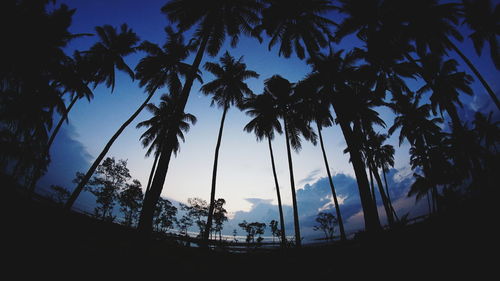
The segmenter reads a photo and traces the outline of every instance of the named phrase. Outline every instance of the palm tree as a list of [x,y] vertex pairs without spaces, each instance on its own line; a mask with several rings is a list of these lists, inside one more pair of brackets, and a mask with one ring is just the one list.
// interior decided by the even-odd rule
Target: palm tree
[[370,152],[367,155],[367,165],[373,174],[378,186],[384,208],[385,209],[389,225],[389,226],[393,227],[396,218],[397,220],[397,215],[395,212],[390,200],[387,189],[384,192],[384,187],[378,171],[380,161],[377,157],[382,149],[382,145],[388,136],[376,133],[370,130],[366,141],[366,149]]
[[365,227],[368,232],[377,231],[381,229],[380,223],[376,207],[370,194],[370,188],[362,156],[360,152],[361,148],[361,140],[358,133],[354,133],[351,123],[354,118],[350,109],[352,96],[355,91],[349,84],[358,78],[358,68],[355,66],[360,57],[352,51],[343,56],[343,50],[336,52],[332,51],[327,55],[320,54],[310,61],[312,67],[312,71],[306,79],[311,83],[317,87],[317,92],[327,95],[330,99],[335,113],[337,117],[336,121],[340,126],[349,149],[350,157],[356,177],[365,220]]
[[[162,7],[162,11],[171,22],[175,22],[182,33],[196,25],[194,37],[198,47],[196,55],[185,81],[177,103],[177,112],[183,112],[189,97],[190,91],[202,60],[203,56],[206,51],[213,56],[217,55],[227,35],[231,38],[231,44],[234,48],[237,44],[241,33],[251,35],[254,25],[259,22],[259,14],[262,8],[262,4],[257,0],[235,0],[213,1],[181,0],[173,0]],[[153,209],[160,195],[164,184],[165,176],[154,176],[151,185],[150,193],[146,194],[144,205],[147,209]],[[171,154],[176,141],[176,136],[172,130],[168,130],[165,141],[167,148],[162,152],[162,156],[158,160],[158,169],[167,170],[169,165]],[[139,231],[147,237],[151,231],[152,211],[149,216],[141,216],[139,223]]]
[[[169,128],[171,120],[174,120],[175,99],[177,96],[171,93],[171,95],[162,95],[159,107],[151,103],[146,106],[146,109],[154,115],[150,120],[143,121],[137,124],[137,128],[145,127],[149,128],[141,135],[141,142],[144,147],[149,147],[146,153],[147,158],[151,153],[155,153],[155,161],[152,167],[150,178],[154,175],[154,171],[156,167],[156,162],[164,147],[163,145],[166,133]],[[197,120],[195,116],[187,113],[179,118],[180,121],[176,124],[177,130],[176,134],[183,142],[185,139],[183,132],[187,132],[190,126],[189,123],[195,125]],[[174,148],[174,153],[179,152],[180,146],[178,142]],[[178,91],[181,88],[177,88]]]
[[[383,176],[385,185],[385,189],[387,197],[394,214],[398,220],[397,215],[392,205],[391,200],[390,194],[386,177],[387,172],[390,167],[394,167],[395,161],[394,163],[394,158],[395,150],[393,146],[388,144],[385,144],[378,147],[374,153],[375,162],[377,163],[377,167],[381,169]],[[388,137],[388,135],[383,135],[382,144]]]
[[244,96],[249,96],[253,94],[244,81],[249,78],[258,78],[259,76],[255,71],[247,70],[246,64],[242,62],[243,56],[236,60],[226,51],[224,55],[220,58],[221,65],[216,63],[208,62],[204,66],[206,70],[213,74],[216,78],[212,81],[205,84],[201,87],[201,91],[206,95],[212,94],[212,105],[216,104],[223,108],[223,112],[215,151],[212,179],[211,193],[209,209],[204,235],[204,239],[208,240],[211,230],[214,208],[218,158],[224,125],[227,112],[231,106],[235,106],[242,107]]
[[326,96],[320,94],[314,91],[314,86],[309,84],[307,80],[298,83],[295,90],[306,99],[306,103],[309,110],[310,117],[316,124],[326,170],[335,206],[336,212],[340,233],[341,240],[344,241],[347,239],[345,233],[344,226],[337,197],[326,154],[322,134],[322,129],[325,127],[329,127],[333,125],[333,117],[331,116],[330,109],[331,104],[328,100]]
[[276,112],[276,105],[272,96],[268,94],[262,94],[253,96],[245,101],[244,106],[248,115],[254,117],[243,129],[249,133],[253,131],[256,135],[257,141],[261,141],[263,138],[267,138],[270,155],[272,168],[277,196],[281,232],[280,232],[282,245],[286,245],[286,239],[284,219],[280,192],[276,170],[272,146],[272,141],[274,138],[274,130],[280,134],[283,132],[282,127],[278,119]]
[[[391,109],[397,114],[393,126],[390,127],[388,132],[391,136],[396,129],[400,128],[399,143],[400,146],[406,138],[411,145],[410,152],[412,158],[411,163],[414,163],[413,167],[422,166],[425,174],[429,169],[427,165],[429,159],[427,156],[430,149],[440,143],[442,136],[441,129],[438,124],[444,122],[439,118],[428,119],[431,117],[431,105],[427,104],[419,105],[420,95],[411,94],[406,96],[402,95],[397,97],[395,103],[391,104]],[[416,180],[409,194],[417,194],[417,200],[432,190],[433,206],[437,203],[437,192],[430,176],[422,176],[415,174]]]
[[[416,45],[417,52],[422,58],[426,55],[428,51],[437,55],[445,54],[448,49],[451,49],[460,56],[480,81],[487,91],[499,110],[500,110],[500,102],[491,88],[473,64],[450,39],[452,37],[459,41],[463,41],[463,37],[456,28],[462,13],[459,3],[445,3],[441,4],[438,0],[426,0],[424,1],[417,0],[410,1],[403,12],[406,16],[408,37],[414,40]],[[489,23],[488,29],[495,30],[494,23]],[[491,18],[491,11],[485,15],[485,18]],[[472,16],[466,19],[472,23]],[[488,36],[492,35],[490,30]],[[494,18],[492,19],[498,21],[498,19]]]
[[[147,98],[131,116],[121,126],[108,142],[80,182],[67,202],[65,206],[69,210],[85,185],[88,181],[101,161],[102,161],[114,142],[125,129],[137,116],[149,102],[158,88],[166,86],[172,87],[171,91],[176,92],[176,88],[182,88],[177,74],[185,75],[190,67],[182,62],[189,54],[190,46],[185,46],[183,37],[180,33],[176,33],[170,29],[166,29],[167,37],[167,43],[161,48],[146,41],[141,44],[138,48],[146,52],[148,55],[140,61],[136,68],[136,75],[140,82],[140,86],[146,86],[146,90],[148,94]],[[91,57],[101,57],[98,52],[91,53]],[[121,41],[131,43],[131,40],[122,39]],[[101,69],[99,77],[103,77]],[[110,78],[105,81],[115,81]],[[114,68],[113,71],[110,75],[114,74]],[[102,49],[102,47],[93,49]]]
[[462,0],[463,9],[464,13],[463,18],[463,22],[473,31],[469,36],[473,43],[477,54],[481,55],[485,42],[489,44],[491,58],[496,68],[500,71],[500,58],[498,38],[500,35],[500,5],[498,2],[494,7],[491,0],[477,0],[473,1],[469,0]]
[[457,62],[452,59],[445,61],[443,61],[441,57],[433,55],[429,55],[421,59],[422,66],[421,71],[423,77],[425,77],[426,84],[417,91],[418,94],[422,94],[431,90],[432,92],[430,99],[434,115],[436,112],[436,108],[439,108],[440,112],[446,111],[449,115],[454,126],[462,126],[461,122],[455,107],[454,103],[462,106],[459,97],[459,92],[472,95],[472,90],[469,85],[473,78],[463,72],[457,72]]
[[307,1],[295,0],[266,0],[268,6],[262,11],[262,24],[258,26],[256,32],[260,34],[260,31],[265,30],[266,34],[271,38],[268,46],[269,50],[279,42],[279,55],[289,58],[294,51],[300,59],[305,59],[305,50],[310,57],[314,56],[320,49],[328,46],[328,42],[333,38],[330,28],[335,23],[323,15],[337,8],[327,0],[311,0]]
[[279,118],[283,119],[286,142],[292,195],[293,212],[294,216],[295,242],[297,247],[301,247],[301,240],[297,201],[296,199],[295,186],[293,171],[293,165],[291,151],[291,147],[296,151],[301,150],[301,134],[306,140],[310,140],[314,144],[316,144],[316,135],[310,126],[308,119],[304,114],[304,109],[305,105],[299,95],[294,92],[294,85],[284,78],[278,75],[275,75],[270,78],[265,80],[265,93],[272,96],[277,106],[276,110]]

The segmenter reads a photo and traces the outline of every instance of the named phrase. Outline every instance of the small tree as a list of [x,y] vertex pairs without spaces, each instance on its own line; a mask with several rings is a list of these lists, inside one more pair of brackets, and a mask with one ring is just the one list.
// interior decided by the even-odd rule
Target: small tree
[[246,242],[249,243],[255,243],[255,237],[258,236],[257,239],[257,244],[261,243],[263,239],[261,235],[263,235],[266,227],[266,224],[257,222],[248,223],[244,220],[243,222],[238,225],[247,232]]
[[67,189],[61,186],[57,185],[51,185],[50,188],[52,192],[51,197],[53,201],[62,206],[69,198],[71,194]]
[[[112,221],[115,219],[113,211],[119,192],[131,177],[128,168],[126,167],[127,163],[125,160],[121,160],[115,161],[114,157],[112,158],[108,157],[104,161],[96,170],[96,174],[85,188],[94,195],[96,196],[96,201],[97,205],[94,210],[94,216],[103,220]],[[77,173],[77,177],[75,181],[79,182],[81,175]]]
[[224,222],[228,220],[227,214],[227,210],[222,206],[226,203],[224,199],[220,198],[215,201],[214,206],[214,215],[213,213],[214,225],[213,230],[215,234],[219,233],[219,238],[220,242],[222,240],[222,236],[221,234],[223,227]]
[[165,232],[172,228],[176,221],[177,208],[168,200],[164,198],[160,197],[155,208],[153,216],[153,224],[156,231],[161,231]]
[[206,220],[202,219],[208,216],[208,205],[206,201],[200,198],[188,198],[188,204],[186,205],[181,203],[180,206],[182,210],[187,212],[187,216],[189,216],[199,228],[199,237],[203,237],[203,232],[205,228],[206,224]]
[[[182,218],[176,221],[177,225],[179,228],[181,236],[182,235],[187,236],[187,234],[188,228],[192,226],[193,224],[194,223],[192,218],[187,214],[186,214],[181,217]],[[182,204],[181,207],[182,209]]]
[[315,220],[319,225],[315,226],[314,229],[316,231],[320,230],[324,232],[325,234],[325,239],[329,239],[333,240],[333,235],[335,231],[335,225],[338,224],[337,218],[333,215],[334,214],[324,212],[320,212],[317,216]]
[[122,190],[118,196],[118,201],[121,207],[120,210],[124,215],[123,225],[130,227],[136,223],[137,221],[143,198],[143,192],[141,188],[141,183],[137,180],[135,178],[131,184],[126,184],[126,188]]
[[281,231],[278,225],[279,224],[278,221],[274,220],[273,220],[269,223],[269,227],[270,226],[273,238],[273,244],[274,242],[275,237],[278,237],[279,241],[282,242],[281,239]]

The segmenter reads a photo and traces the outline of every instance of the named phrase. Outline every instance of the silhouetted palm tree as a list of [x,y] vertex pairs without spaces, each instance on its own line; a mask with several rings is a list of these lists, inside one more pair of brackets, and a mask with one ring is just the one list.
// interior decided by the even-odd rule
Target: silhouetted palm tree
[[449,115],[454,126],[460,126],[462,125],[454,104],[455,103],[462,106],[459,97],[459,92],[472,95],[472,90],[469,85],[473,81],[471,77],[463,72],[457,72],[457,62],[452,59],[445,61],[443,61],[441,57],[433,55],[429,55],[421,59],[422,66],[421,71],[423,77],[425,77],[426,84],[417,91],[418,95],[430,91],[432,91],[430,98],[431,103],[434,114],[436,114],[436,108],[439,108],[440,112],[446,111]]
[[[164,141],[168,130],[172,128],[177,128],[177,135],[183,142],[185,139],[183,132],[187,132],[190,126],[189,123],[195,125],[197,120],[195,116],[190,114],[186,113],[177,120],[179,120],[177,124],[171,124],[172,120],[176,120],[176,116],[173,115],[175,111],[175,98],[179,98],[174,92],[169,95],[162,95],[159,107],[151,103],[146,106],[146,109],[154,115],[150,120],[143,121],[137,124],[137,128],[145,127],[149,128],[141,135],[142,146],[149,147],[146,153],[147,158],[151,153],[155,153],[155,160],[153,164],[149,179],[151,179],[155,171],[157,160],[162,152]],[[180,150],[178,141],[174,149],[175,155]],[[149,186],[145,189],[149,191]],[[176,90],[180,90],[179,86]]]
[[310,119],[316,123],[325,166],[335,206],[338,225],[339,225],[340,237],[342,241],[346,241],[346,236],[343,222],[337,197],[326,154],[322,134],[322,129],[325,127],[329,127],[333,125],[333,118],[330,112],[331,103],[325,95],[315,92],[314,85],[311,85],[306,79],[305,81],[299,82],[296,88],[297,93],[301,95],[305,100],[309,112],[305,113],[310,115]]
[[204,66],[206,70],[213,74],[216,78],[212,81],[205,84],[201,87],[201,91],[207,95],[212,94],[212,105],[216,104],[223,108],[223,112],[216,145],[213,169],[210,202],[206,226],[205,225],[204,239],[208,240],[211,231],[214,207],[216,186],[217,168],[218,158],[225,118],[230,106],[235,106],[242,107],[244,96],[249,96],[253,94],[244,81],[250,78],[258,78],[259,76],[255,71],[247,70],[246,64],[242,62],[243,56],[236,60],[226,51],[224,55],[220,58],[221,65],[216,63],[208,62]]
[[[162,7],[162,12],[167,15],[169,21],[177,23],[178,28],[182,33],[196,25],[194,36],[195,41],[198,45],[198,49],[190,70],[187,76],[179,99],[177,103],[177,112],[183,112],[185,107],[195,78],[203,56],[206,51],[213,56],[217,55],[227,35],[231,37],[231,44],[234,48],[239,40],[240,33],[251,35],[254,25],[259,22],[259,14],[262,8],[260,1],[253,0],[208,1],[186,0],[173,0]],[[144,207],[152,210],[161,193],[165,178],[160,176],[155,176],[152,182],[150,192],[145,196]],[[158,167],[164,170],[168,169],[171,154],[176,137],[171,130],[170,130],[165,140],[167,147],[158,161]],[[141,216],[139,223],[139,231],[146,236],[151,232],[151,225],[152,215],[150,216]]]
[[473,43],[476,51],[478,55],[481,55],[485,43],[488,43],[490,50],[490,56],[497,69],[500,70],[500,55],[498,37],[500,34],[500,4],[496,2],[496,6],[491,0],[462,0],[463,9],[464,13],[463,18],[463,22],[473,31],[469,36]]
[[343,56],[343,50],[336,52],[331,52],[327,55],[320,54],[310,61],[312,68],[312,72],[308,75],[307,80],[318,88],[317,91],[330,97],[336,116],[336,121],[340,126],[349,149],[350,157],[356,176],[362,206],[365,219],[365,226],[367,231],[378,231],[381,227],[376,207],[370,194],[370,188],[362,156],[360,152],[361,148],[361,140],[358,133],[354,133],[351,123],[354,119],[350,106],[353,104],[349,101],[351,98],[354,90],[349,84],[353,81],[358,79],[358,69],[356,65],[360,57],[352,51]]
[[[157,89],[167,85],[174,87],[180,88],[181,84],[178,82],[178,74],[184,75],[188,66],[180,62],[187,57],[189,53],[189,47],[184,45],[184,40],[181,34],[173,32],[171,29],[166,29],[167,35],[167,43],[163,46],[163,50],[157,46],[148,42],[144,42],[139,48],[149,54],[140,61],[136,68],[137,76],[140,80],[140,85],[145,86],[148,93],[146,100],[139,107],[121,126],[108,142],[76,188],[66,204],[65,207],[70,209],[79,194],[111,147],[114,142],[123,131],[137,116],[149,102]],[[120,38],[119,42],[126,44],[135,44],[138,40],[137,36],[133,41],[130,37],[135,36],[127,28],[122,26],[122,33],[126,33],[125,39],[120,36],[112,36],[104,37],[103,40],[109,40],[109,38]],[[101,57],[105,54],[117,56],[122,53],[113,54],[112,52],[106,52],[102,44],[99,47],[91,48],[89,55],[95,59]],[[98,72],[97,77],[102,80],[109,81],[110,85],[114,86],[114,78],[110,78],[104,79],[104,68],[109,70],[110,66],[106,66]],[[121,67],[129,70],[128,66],[123,66],[124,61],[114,58]],[[136,48],[130,45],[128,51]],[[106,45],[115,46],[111,43],[107,42]],[[114,74],[114,67],[109,75]],[[124,47],[118,49],[128,50]],[[111,61],[111,59],[103,59],[106,61]]]
[[377,167],[381,169],[384,179],[386,193],[387,197],[396,219],[398,219],[397,215],[392,205],[390,194],[386,177],[387,172],[390,167],[394,167],[395,161],[394,163],[394,158],[395,150],[393,146],[388,144],[383,144],[383,143],[388,137],[388,135],[383,135],[382,143],[383,145],[379,146],[374,152],[374,157]]
[[[393,125],[389,130],[389,135],[392,135],[396,129],[400,128],[399,145],[403,143],[404,139],[407,139],[411,146],[410,153],[415,160],[412,164],[413,168],[420,166],[423,168],[423,172],[429,171],[428,163],[429,157],[428,151],[432,148],[435,150],[436,145],[440,143],[442,138],[441,129],[438,124],[444,122],[439,118],[428,119],[431,117],[431,105],[427,104],[419,105],[420,97],[422,96],[412,94],[406,96],[400,95],[397,99],[395,103],[391,105],[391,109],[397,114]],[[416,178],[413,189],[408,195],[417,194],[417,200],[432,190],[433,206],[436,206],[437,196],[437,192],[434,184],[432,184],[432,178],[415,174]]]
[[337,8],[327,0],[311,0],[307,1],[297,0],[265,0],[269,5],[262,11],[262,24],[258,26],[257,31],[265,30],[266,34],[271,38],[268,46],[269,50],[279,42],[279,55],[289,58],[294,51],[300,59],[305,59],[305,50],[310,57],[314,56],[320,49],[328,46],[328,42],[333,38],[330,28],[335,23],[323,15]]
[[[462,12],[458,3],[441,3],[437,0],[416,0],[414,1],[409,1],[405,11],[407,23],[407,30],[409,37],[415,41],[417,53],[422,57],[426,55],[428,51],[436,55],[445,54],[448,49],[451,49],[459,55],[473,72],[483,85],[500,111],[500,102],[491,88],[473,64],[450,39],[452,37],[459,41],[463,41],[463,37],[455,27],[459,22]],[[487,17],[490,15],[486,14],[483,16]],[[494,28],[490,25],[489,29]]]
[[277,195],[278,207],[280,219],[280,232],[282,245],[286,245],[286,239],[284,219],[280,192],[276,170],[272,146],[272,141],[274,138],[274,130],[280,134],[284,132],[278,118],[275,101],[271,95],[267,94],[262,94],[253,96],[245,100],[244,107],[248,115],[254,117],[243,129],[248,132],[254,132],[258,141],[262,141],[263,137],[267,139],[270,153],[272,168]]
[[286,142],[290,177],[292,196],[293,211],[294,217],[295,241],[297,247],[301,247],[301,240],[297,201],[296,198],[291,148],[298,152],[301,148],[301,134],[306,140],[310,140],[315,145],[317,137],[310,125],[308,119],[304,113],[304,109],[307,105],[303,103],[303,100],[294,91],[294,85],[284,78],[278,75],[275,75],[270,78],[265,80],[265,93],[271,95],[275,100],[277,107],[278,116],[283,119]]

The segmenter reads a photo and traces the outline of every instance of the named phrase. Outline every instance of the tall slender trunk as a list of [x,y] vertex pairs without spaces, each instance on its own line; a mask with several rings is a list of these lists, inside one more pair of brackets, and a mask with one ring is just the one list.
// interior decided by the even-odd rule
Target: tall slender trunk
[[372,199],[375,205],[377,204],[376,196],[375,191],[374,183],[373,178],[373,172],[371,168],[369,166],[368,170],[369,174],[369,180],[370,184],[371,192]]
[[374,176],[378,186],[382,201],[387,216],[389,227],[393,227],[395,220],[394,221],[393,211],[387,198],[378,170],[373,164],[371,164],[372,170],[372,172]]
[[[348,147],[351,158],[351,160],[356,177],[362,207],[364,216],[365,228],[367,232],[377,232],[381,230],[381,227],[377,209],[372,199],[365,167],[360,152],[360,148],[361,146],[358,140],[356,140],[353,132],[348,123],[340,118],[339,123]],[[338,106],[333,106],[337,116],[343,116],[339,110]]]
[[451,40],[447,39],[447,42],[451,47],[462,59],[468,66],[479,80],[487,91],[493,101],[499,110],[500,110],[500,102],[498,98],[487,82],[484,79],[477,69],[472,63],[457,47]]
[[340,207],[338,202],[336,193],[328,162],[325,150],[322,134],[322,130],[320,125],[316,122],[318,131],[319,138],[326,169],[331,190],[334,201],[339,227],[340,232],[341,240],[344,241],[346,240],[346,236],[344,228],[343,221],[340,210]]
[[150,190],[152,179],[154,175],[155,170],[157,165],[158,160],[160,156],[161,152],[157,151],[159,152],[155,153],[155,157],[150,174],[148,181],[147,187],[146,188],[146,192],[148,192]]
[[207,218],[207,222],[205,226],[204,238],[208,243],[208,235],[211,231],[213,217],[215,198],[216,185],[217,171],[219,151],[223,132],[224,124],[227,112],[229,108],[229,105],[225,105],[224,108],[219,130],[216,147],[213,166],[213,170],[211,186],[211,192],[209,205],[209,209]]
[[[146,193],[138,225],[138,231],[145,239],[149,238],[152,229],[153,209],[162,191],[171,156],[177,136],[176,134],[176,130],[168,130],[166,140],[166,145],[159,160],[157,169],[153,178],[149,192]],[[177,114],[184,112],[185,107],[195,78],[205,50],[209,37],[209,33],[203,37],[190,71],[184,85],[180,96],[179,103],[175,110]]]
[[382,171],[384,179],[385,185],[385,189],[387,196],[388,201],[392,210],[394,216],[397,222],[398,220],[399,222],[399,218],[392,204],[392,199],[391,199],[388,187],[388,185],[386,177],[386,169],[384,168],[382,168]]
[[68,117],[68,115],[74,105],[78,99],[78,97],[79,96],[75,95],[68,107],[61,117],[57,125],[54,129],[50,137],[48,142],[47,149],[49,151],[51,146],[61,127],[65,120],[66,121]]
[[[281,199],[280,191],[278,181],[275,165],[274,157],[273,152],[271,141],[271,137],[267,136],[269,149],[270,153],[272,168],[275,184],[275,186],[277,194],[278,206],[280,219],[281,233],[281,241],[283,246],[286,245],[286,238],[285,229],[284,218]],[[274,237],[273,235],[273,239],[274,241]]]
[[155,182],[159,182],[163,183],[165,179],[167,172],[171,156],[171,153],[161,153],[158,161],[156,170],[153,177],[153,182],[150,189],[146,193],[144,198],[138,225],[138,230],[141,236],[147,241],[151,232],[153,228],[153,222],[154,210],[160,196],[162,189],[160,188],[155,188]]
[[156,89],[150,93],[146,99],[136,111],[125,121],[108,142],[104,148],[94,162],[78,185],[72,193],[65,205],[65,209],[71,209],[71,208],[81,192],[92,176],[97,168],[104,158],[114,142],[131,122],[135,119],[148,103],[153,96],[156,90]]
[[291,187],[292,199],[293,209],[294,221],[295,237],[296,247],[299,248],[301,247],[301,240],[299,220],[298,211],[298,207],[296,197],[294,178],[293,171],[293,166],[291,153],[290,142],[288,134],[288,127],[286,118],[285,116],[284,121],[284,122],[287,152],[288,161]]

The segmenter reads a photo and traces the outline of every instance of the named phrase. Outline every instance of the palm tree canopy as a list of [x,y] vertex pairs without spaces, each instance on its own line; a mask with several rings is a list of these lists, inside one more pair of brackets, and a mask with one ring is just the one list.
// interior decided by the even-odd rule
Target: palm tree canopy
[[[195,116],[191,114],[185,113],[176,116],[176,108],[175,99],[176,95],[175,94],[171,96],[167,95],[162,95],[160,104],[157,106],[152,103],[148,104],[147,107],[148,111],[152,113],[153,117],[145,121],[138,123],[137,128],[146,127],[148,128],[140,137],[143,147],[149,147],[145,156],[149,156],[152,152],[157,151],[154,153],[161,153],[162,147],[164,144],[164,140],[167,136],[167,130],[176,130],[176,135],[183,141],[185,140],[184,133],[190,130],[190,124],[194,125],[197,120]],[[178,138],[176,140],[173,151],[177,153],[180,148]]]
[[271,39],[268,46],[269,50],[279,42],[280,45],[278,54],[288,58],[294,51],[300,59],[304,59],[306,50],[311,57],[318,52],[322,48],[326,47],[333,37],[330,27],[337,24],[323,15],[337,8],[331,4],[329,0],[266,0],[268,5],[262,12],[263,17],[262,24],[258,26],[257,33],[264,29],[266,33]]
[[100,41],[92,46],[88,52],[87,52],[94,64],[98,66],[94,78],[95,85],[105,82],[107,87],[111,87],[112,91],[114,90],[115,82],[115,68],[128,74],[134,80],[134,71],[124,62],[124,57],[136,51],[136,45],[140,39],[125,23],[120,26],[120,31],[118,32],[116,28],[110,25],[98,26],[95,29]]
[[260,95],[253,95],[245,100],[242,108],[246,110],[246,114],[254,118],[249,123],[245,125],[244,130],[248,132],[254,132],[258,141],[266,137],[270,139],[274,139],[274,130],[281,135],[283,131],[277,115],[277,110],[275,101],[270,94],[264,93]]
[[212,94],[212,105],[216,104],[221,107],[228,107],[232,105],[242,106],[244,97],[252,95],[253,93],[244,81],[250,78],[258,78],[259,76],[255,71],[247,70],[246,65],[243,61],[243,57],[241,57],[237,60],[226,51],[224,55],[220,59],[221,64],[207,62],[204,66],[206,70],[213,74],[216,78],[210,82],[206,83],[201,87],[201,91],[206,95]]
[[[186,77],[189,72],[191,66],[183,62],[189,55],[190,51],[194,50],[194,44],[185,44],[183,35],[179,32],[175,32],[171,27],[166,27],[165,30],[167,37],[166,43],[161,47],[148,41],[144,41],[137,49],[146,52],[147,56],[143,57],[135,68],[136,72],[136,76],[139,80],[140,87],[146,86],[146,90],[150,93],[155,90],[166,86],[173,92],[180,92],[178,89],[182,87],[179,75]],[[202,77],[198,74],[196,77],[200,82]]]
[[485,42],[489,43],[491,58],[495,64],[496,68],[500,70],[500,53],[499,49],[498,36],[500,36],[500,3],[497,3],[494,7],[491,0],[477,0],[473,1],[469,0],[463,0],[462,2],[464,13],[463,22],[473,31],[469,36],[473,43],[476,51],[478,55],[481,55]]
[[235,47],[239,40],[240,33],[247,35],[252,35],[254,27],[260,20],[259,16],[262,9],[262,5],[261,1],[255,0],[220,0],[210,1],[188,0],[173,0],[162,7],[162,11],[171,22],[176,22],[181,33],[196,25],[195,38],[200,39],[204,36],[209,36],[207,48],[208,53],[212,56],[216,56],[228,35],[231,39],[231,46]]
[[310,113],[308,113],[307,103],[304,100],[295,90],[295,85],[279,75],[275,75],[264,81],[265,88],[264,93],[270,95],[274,100],[278,117],[284,120],[286,128],[286,133],[294,150],[298,152],[301,148],[301,136],[316,145],[318,137],[310,125]]
[[443,61],[441,56],[429,55],[421,59],[422,65],[421,72],[427,83],[418,90],[417,93],[421,94],[432,90],[432,94],[430,98],[434,114],[436,114],[436,108],[439,107],[441,113],[446,109],[449,104],[456,103],[462,107],[459,97],[460,92],[469,95],[473,94],[470,84],[474,78],[464,72],[457,72],[457,62],[453,59]]

